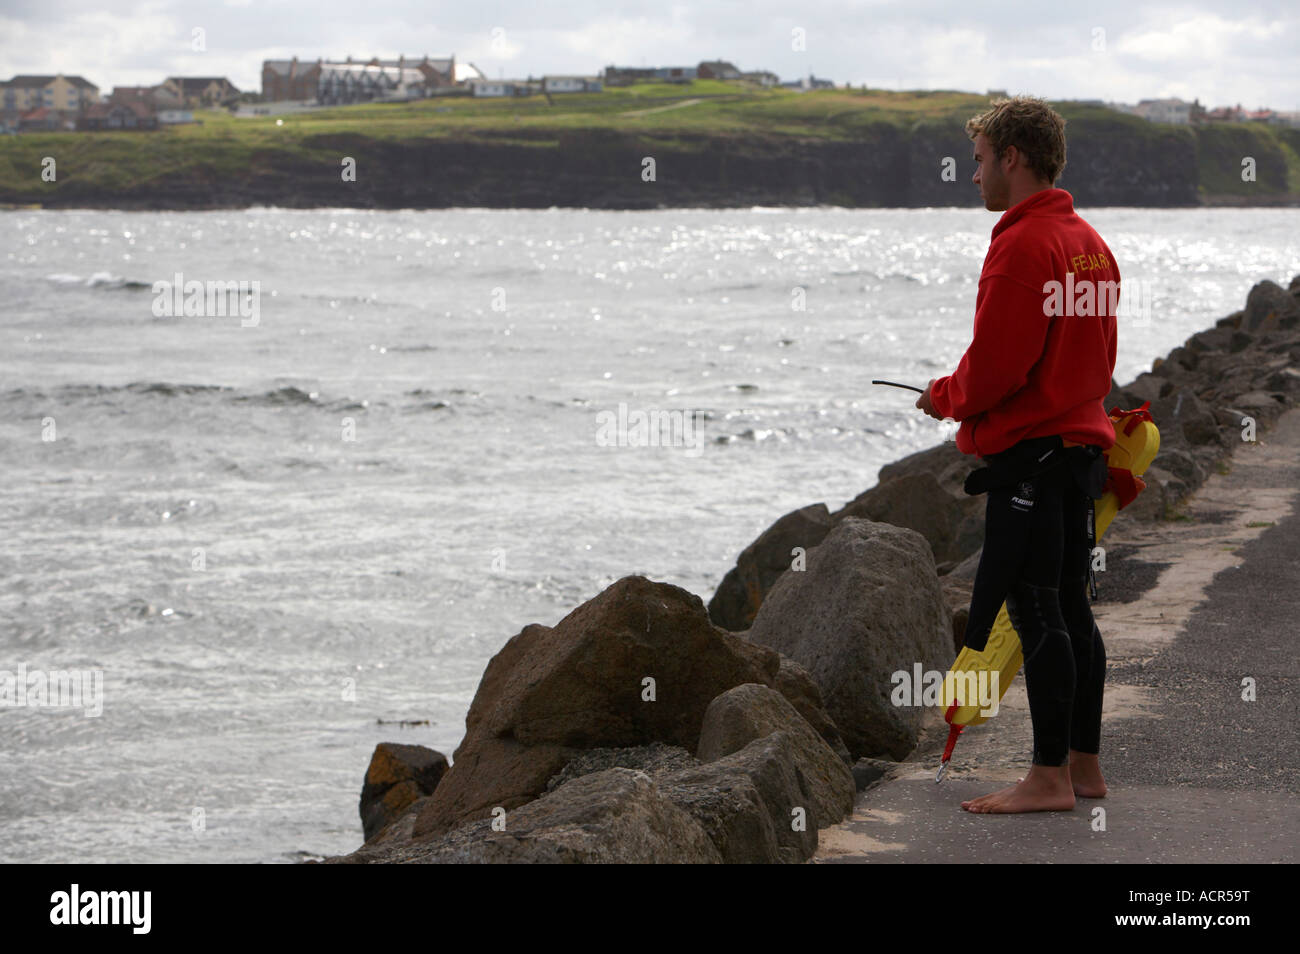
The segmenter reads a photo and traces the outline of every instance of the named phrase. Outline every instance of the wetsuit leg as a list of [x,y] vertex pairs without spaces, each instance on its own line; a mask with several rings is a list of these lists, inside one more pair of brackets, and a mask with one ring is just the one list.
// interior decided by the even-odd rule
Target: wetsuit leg
[[1101,720],[1106,662],[1105,648],[1089,604],[1087,589],[1087,575],[1091,557],[1092,542],[1089,538],[1088,523],[1093,500],[1075,486],[1066,487],[1064,506],[1065,530],[1060,592],[1061,609],[1070,637],[1076,671],[1076,686],[1071,718],[1070,748],[1085,753],[1098,754],[1100,747]]
[[[1006,598],[1007,612],[1021,640],[1034,740],[1033,764],[1059,767],[1068,763],[1071,718],[1075,689],[1075,659],[1059,596],[1065,542],[1064,501],[1071,478],[1067,468],[1057,467],[1036,479],[1032,490],[1026,559]],[[1018,488],[990,497],[990,508],[1014,507],[1027,496]],[[987,539],[993,538],[997,525],[987,530]]]

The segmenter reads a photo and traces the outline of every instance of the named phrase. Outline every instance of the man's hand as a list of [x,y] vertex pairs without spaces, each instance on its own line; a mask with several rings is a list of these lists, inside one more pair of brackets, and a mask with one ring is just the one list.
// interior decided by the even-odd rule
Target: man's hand
[[915,406],[919,408],[929,416],[941,421],[946,419],[938,413],[931,402],[931,387],[936,379],[931,379],[928,383],[924,391],[918,399]]

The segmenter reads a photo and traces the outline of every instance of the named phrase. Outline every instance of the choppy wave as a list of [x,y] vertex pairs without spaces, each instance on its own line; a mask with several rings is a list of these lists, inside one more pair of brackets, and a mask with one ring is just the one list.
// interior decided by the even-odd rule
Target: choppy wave
[[[211,397],[246,406],[319,408],[328,411],[364,412],[391,406],[386,402],[349,395],[334,397],[296,385],[284,385],[263,390],[240,389],[232,386],[161,381],[142,381],[120,385],[70,384],[46,388],[22,387],[0,391],[0,403],[27,404],[35,403],[57,406],[87,402],[110,405],[130,396],[149,398],[179,399]],[[478,402],[484,395],[458,388],[441,391],[419,388],[404,392],[400,407],[407,410],[445,410],[453,407],[453,399]]]
[[54,273],[45,276],[46,281],[63,286],[79,286],[111,291],[116,290],[138,291],[151,289],[154,283],[131,279],[105,272],[97,272],[87,277],[66,273]]

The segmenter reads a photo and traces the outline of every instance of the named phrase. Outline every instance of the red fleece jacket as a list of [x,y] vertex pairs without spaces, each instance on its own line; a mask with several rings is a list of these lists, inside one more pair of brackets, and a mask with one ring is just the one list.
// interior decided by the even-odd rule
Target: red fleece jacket
[[1113,254],[1091,226],[1075,213],[1071,194],[1055,188],[1037,192],[1006,211],[995,225],[979,281],[972,341],[953,374],[933,381],[930,400],[938,413],[962,422],[956,438],[959,451],[984,457],[1008,448],[1023,439],[1058,434],[1068,440],[1111,448],[1115,434],[1104,405],[1116,361],[1117,322],[1115,313],[1120,276]]

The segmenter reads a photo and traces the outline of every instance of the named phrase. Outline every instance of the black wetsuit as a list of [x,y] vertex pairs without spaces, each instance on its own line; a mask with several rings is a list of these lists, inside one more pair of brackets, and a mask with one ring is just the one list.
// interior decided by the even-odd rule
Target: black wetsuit
[[988,466],[972,473],[966,483],[967,493],[987,493],[985,542],[974,585],[965,645],[982,650],[1003,601],[1021,642],[1034,739],[1033,764],[1053,766],[1068,765],[1068,749],[1098,754],[1106,652],[1089,606],[1089,589],[1095,597],[1095,581],[1090,572],[1094,544],[1094,500],[1101,497],[1106,475],[1106,461],[1097,445],[1064,447],[1058,435],[1022,441],[1006,451],[983,459]]

